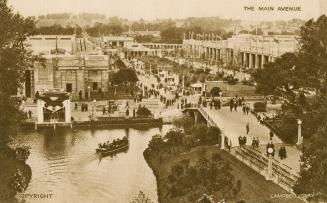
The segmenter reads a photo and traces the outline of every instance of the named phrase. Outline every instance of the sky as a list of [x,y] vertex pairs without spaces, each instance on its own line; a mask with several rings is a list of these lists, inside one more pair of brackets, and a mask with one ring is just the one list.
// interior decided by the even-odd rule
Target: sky
[[[327,0],[8,0],[8,4],[13,6],[14,9],[25,16],[31,16],[43,14],[68,12],[71,13],[80,13],[84,12],[105,14],[107,16],[116,16],[133,20],[138,20],[142,18],[146,20],[163,19],[169,18],[178,19],[189,17],[199,17],[218,16],[224,18],[231,18],[235,19],[259,21],[266,20],[285,20],[294,18],[307,19],[318,17],[322,12],[327,14]],[[276,7],[281,6],[300,6],[302,11],[298,12],[256,11],[245,11],[243,6],[272,6]]]

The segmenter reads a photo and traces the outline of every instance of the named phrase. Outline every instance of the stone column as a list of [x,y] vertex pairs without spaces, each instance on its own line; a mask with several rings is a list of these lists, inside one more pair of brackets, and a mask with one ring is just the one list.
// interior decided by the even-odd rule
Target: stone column
[[264,55],[261,55],[261,70],[263,68],[265,57]]
[[303,142],[303,138],[301,133],[301,129],[302,121],[298,119],[297,121],[298,125],[298,138],[297,145],[301,145]]
[[272,165],[272,161],[273,159],[272,155],[268,155],[268,160],[267,173],[266,180],[271,180],[273,179],[272,172],[273,172]]
[[256,70],[259,66],[258,63],[259,65],[259,59],[258,61],[259,57],[257,53],[255,55],[255,64],[254,62]]
[[252,68],[252,63],[253,65],[252,59],[252,55],[253,54],[249,53],[249,68]]
[[64,106],[65,114],[65,121],[66,123],[70,123],[71,121],[71,107],[70,100],[68,99],[63,102]]
[[37,123],[43,123],[44,121],[44,114],[43,109],[45,102],[39,99],[37,101]]

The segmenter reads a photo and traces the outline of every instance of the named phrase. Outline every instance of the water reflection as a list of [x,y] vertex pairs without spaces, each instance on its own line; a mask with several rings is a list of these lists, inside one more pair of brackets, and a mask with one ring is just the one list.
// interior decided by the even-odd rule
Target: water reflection
[[[145,192],[152,200],[157,201],[156,186],[155,177],[145,161],[143,155],[143,151],[145,150],[152,135],[167,132],[171,126],[164,126],[161,128],[141,128],[135,129],[131,128],[115,129],[72,130],[68,129],[44,130],[36,132],[22,133],[15,138],[12,144],[23,144],[31,146],[31,154],[27,162],[32,167],[32,179],[26,193],[32,194],[36,193],[43,194],[54,194],[50,202],[104,202],[125,203],[130,201],[141,190]],[[113,156],[101,157],[95,152],[99,142],[111,141],[115,139],[124,137],[126,135],[129,139],[129,147],[127,151]],[[33,202],[36,200],[30,199],[26,199],[27,202]],[[49,198],[45,201],[49,202]]]

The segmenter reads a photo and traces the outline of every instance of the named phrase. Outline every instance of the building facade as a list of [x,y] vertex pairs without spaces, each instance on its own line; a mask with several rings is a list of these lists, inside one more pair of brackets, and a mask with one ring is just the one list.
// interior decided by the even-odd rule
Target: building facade
[[189,59],[201,59],[212,64],[217,63],[221,63],[225,65],[231,65],[246,68],[262,68],[264,64],[274,61],[278,57],[287,52],[297,52],[298,46],[297,37],[292,35],[278,35],[274,36],[270,35],[257,36],[248,34],[240,34],[226,40],[219,40],[216,38],[211,38],[189,37],[188,39],[184,39],[183,43],[183,47]]
[[30,91],[28,94],[33,96],[37,91],[40,93],[45,92],[50,89],[60,89],[70,93],[73,98],[78,98],[81,94],[83,98],[88,98],[92,92],[105,92],[108,90],[109,82],[109,71],[110,73],[109,57],[104,55],[92,55],[78,56],[72,55],[68,56],[62,55],[55,55],[53,56],[48,56],[45,64],[36,63],[32,72],[32,76],[28,82],[34,86],[27,90],[25,87],[25,91]]

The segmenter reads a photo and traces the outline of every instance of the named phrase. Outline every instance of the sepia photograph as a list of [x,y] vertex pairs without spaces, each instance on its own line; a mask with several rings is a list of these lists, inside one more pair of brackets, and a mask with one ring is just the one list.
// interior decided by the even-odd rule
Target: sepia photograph
[[0,203],[320,203],[327,202],[327,0],[64,0],[0,0]]

